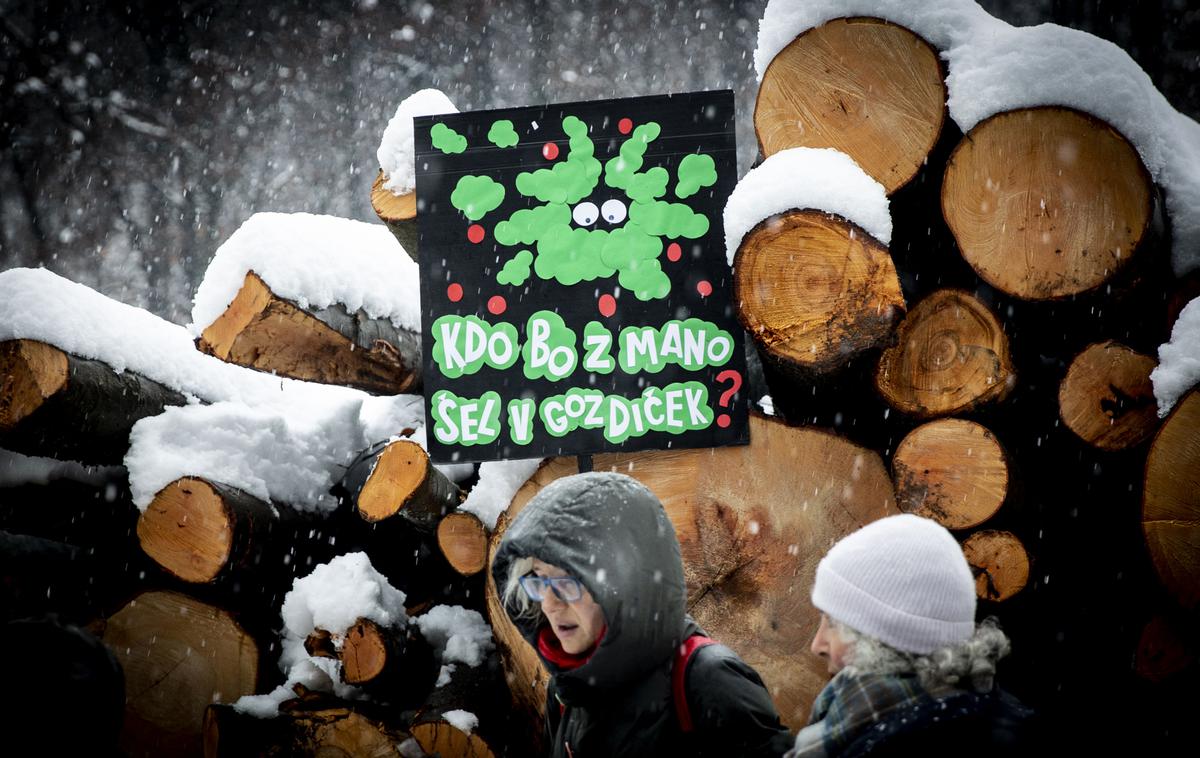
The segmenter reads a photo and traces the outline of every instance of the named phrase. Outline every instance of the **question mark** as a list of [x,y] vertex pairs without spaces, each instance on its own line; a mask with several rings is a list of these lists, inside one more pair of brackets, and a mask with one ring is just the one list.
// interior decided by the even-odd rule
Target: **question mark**
[[[718,403],[720,407],[727,407],[732,396],[737,393],[742,384],[742,377],[738,371],[731,369],[727,369],[716,375],[716,383],[721,384],[728,380],[731,382],[731,386],[720,394]],[[722,413],[717,418],[717,425],[722,428],[727,428],[731,422],[731,418],[728,414]]]

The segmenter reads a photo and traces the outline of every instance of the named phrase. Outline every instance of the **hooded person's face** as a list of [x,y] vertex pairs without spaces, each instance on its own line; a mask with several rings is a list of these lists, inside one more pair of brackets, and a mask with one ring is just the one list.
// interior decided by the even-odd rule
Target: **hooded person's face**
[[812,641],[810,648],[814,654],[827,659],[829,674],[836,674],[847,665],[849,656],[852,650],[852,644],[843,639],[826,615],[822,613],[819,627]]
[[[551,629],[565,652],[572,654],[582,653],[594,645],[600,632],[604,627],[605,621],[602,608],[594,600],[587,589],[583,587],[581,599],[569,603],[562,600],[553,591],[546,591],[540,606],[549,623]],[[559,577],[568,575],[565,570],[535,558],[533,562],[533,573],[540,577]]]

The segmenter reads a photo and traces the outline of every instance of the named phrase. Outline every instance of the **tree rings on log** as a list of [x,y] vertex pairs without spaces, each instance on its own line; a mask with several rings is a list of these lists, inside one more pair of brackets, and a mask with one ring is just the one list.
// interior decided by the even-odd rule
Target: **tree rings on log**
[[115,654],[124,669],[126,698],[125,721],[119,746],[130,756],[171,755],[195,755],[201,753],[201,731],[206,707],[213,702],[231,702],[243,695],[256,693],[260,651],[257,644],[227,612],[174,591],[144,592],[107,620],[102,639]]
[[1089,345],[1073,360],[1059,389],[1058,398],[1060,416],[1068,428],[1085,442],[1105,451],[1117,451],[1138,445],[1151,437],[1158,424],[1155,399],[1150,374],[1158,364],[1154,359],[1112,341]]
[[72,355],[48,344],[32,340],[19,339],[0,342],[0,446],[29,455],[78,460],[93,464],[119,464],[128,450],[129,431],[139,419],[162,413],[168,405],[185,405],[184,395],[131,371],[117,372],[105,363]]
[[418,260],[418,237],[416,217],[417,211],[416,190],[402,195],[396,195],[390,190],[384,187],[385,175],[381,169],[374,182],[371,191],[371,204],[376,213],[394,235],[405,252],[414,260]]
[[[432,756],[460,756],[464,758],[493,758],[496,752],[502,752],[501,730],[510,714],[503,701],[504,688],[499,679],[499,667],[494,655],[473,667],[461,663],[455,664],[449,672],[449,681],[433,689],[425,703],[418,711],[410,727],[410,732],[425,754]],[[479,723],[465,732],[446,718],[445,714],[456,709],[473,714]]]
[[1154,438],[1147,458],[1143,492],[1142,525],[1151,559],[1160,579],[1166,588],[1184,608],[1192,609],[1200,605],[1200,389],[1192,389],[1175,407]]
[[949,529],[961,530],[977,526],[994,515],[1006,498],[1009,480],[1009,468],[1004,450],[991,432],[977,423],[958,419],[941,419],[924,424],[908,434],[898,446],[893,461],[897,505],[900,510],[935,520]]
[[206,583],[214,581],[224,573],[253,566],[255,555],[269,545],[272,532],[280,520],[269,504],[233,487],[186,476],[161,489],[138,520],[137,535],[143,551],[171,574],[187,582]]
[[488,534],[483,524],[475,515],[465,512],[454,512],[446,515],[439,523],[437,529],[437,543],[442,554],[453,569],[463,576],[472,576],[482,571],[487,562]]
[[979,123],[964,137],[949,159],[942,188],[942,212],[964,258],[986,282],[1004,292],[1028,300],[1056,299],[1095,290],[1107,282],[1131,260],[1151,227],[1155,197],[1153,183],[1133,146],[1109,125],[1093,117],[1062,107],[1040,107],[1004,112]]
[[425,450],[415,442],[407,439],[398,439],[365,451],[350,466],[341,484],[356,504],[360,516],[368,522],[378,522],[398,516],[428,532],[434,530],[442,519],[460,503],[463,495],[460,489],[433,466]]
[[411,391],[419,387],[422,367],[419,335],[398,328],[387,318],[369,318],[361,311],[351,314],[337,304],[321,310],[308,311],[274,294],[263,280],[252,271],[247,273],[241,289],[220,317],[205,328],[197,343],[198,349],[228,362],[301,380],[355,387],[371,393],[392,395]]
[[838,18],[801,34],[772,60],[762,77],[754,112],[754,124],[760,150],[765,157],[795,146],[834,148],[849,155],[871,176],[880,182],[889,195],[912,179],[922,165],[940,135],[945,117],[946,89],[937,51],[906,28],[875,18]]
[[[662,501],[681,543],[689,611],[711,636],[732,648],[761,674],[785,723],[794,729],[806,723],[812,701],[829,678],[822,660],[804,653],[820,621],[808,598],[818,562],[837,539],[876,519],[896,513],[891,480],[878,454],[828,432],[788,426],[752,413],[750,445],[706,449],[594,455],[594,470],[624,472],[645,484]],[[541,709],[545,703],[544,676],[535,653],[508,619],[489,574],[488,610],[517,709]],[[535,493],[555,479],[578,472],[575,457],[553,459],[542,467],[518,493],[492,536],[490,552],[493,556],[506,527]]]
[[924,418],[961,413],[1004,398],[1016,382],[1007,338],[1000,324],[988,308],[972,295],[960,290],[945,289],[936,291],[916,305],[900,324],[895,345],[883,351],[876,374],[876,385],[883,398],[893,407],[912,416]]
[[886,247],[860,228],[844,219],[815,210],[794,210],[764,220],[747,234],[735,255],[735,299],[740,320],[764,351],[783,365],[806,376],[827,375],[845,366],[857,355],[886,343],[906,307],[894,263]]
[[1030,560],[1023,544],[1011,531],[983,530],[972,534],[963,542],[963,551],[975,577],[977,598],[997,602],[1007,600],[1022,590],[1027,584],[1030,570]]

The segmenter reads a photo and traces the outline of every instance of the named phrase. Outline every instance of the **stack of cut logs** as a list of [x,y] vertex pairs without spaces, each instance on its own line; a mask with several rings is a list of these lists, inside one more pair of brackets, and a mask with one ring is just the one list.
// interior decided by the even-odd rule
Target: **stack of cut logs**
[[[908,30],[876,19],[837,19],[800,35],[773,60],[762,79],[753,119],[763,157],[793,146],[834,147],[853,157],[890,195],[895,231],[889,248],[845,219],[805,207],[762,220],[736,251],[733,302],[758,351],[751,392],[772,394],[775,417],[753,415],[749,446],[595,456],[595,469],[629,472],[658,494],[679,532],[691,615],[760,671],[789,727],[799,728],[827,675],[821,662],[804,653],[819,620],[807,597],[817,562],[833,541],[869,521],[899,510],[929,516],[960,535],[984,602],[1008,601],[1027,587],[1040,510],[1079,499],[1079,472],[1093,465],[1146,472],[1131,490],[1113,486],[1108,503],[1141,503],[1145,545],[1162,585],[1188,612],[1200,605],[1200,391],[1188,393],[1163,423],[1157,418],[1149,377],[1155,351],[1196,284],[1169,278],[1160,196],[1130,143],[1107,124],[1066,107],[1043,107],[998,114],[961,136],[946,116],[946,88],[937,50]],[[99,552],[115,566],[112,590],[74,598],[73,616],[92,623],[125,666],[128,697],[122,747],[131,754],[388,754],[410,736],[430,755],[528,754],[539,733],[547,674],[504,615],[485,567],[509,521],[541,486],[577,470],[574,458],[551,459],[526,483],[490,535],[475,516],[456,510],[464,492],[431,466],[422,448],[402,435],[361,451],[338,488],[344,507],[321,520],[214,481],[183,477],[162,489],[140,518],[119,486],[115,498],[72,493],[78,512],[104,504],[114,530],[92,530],[81,541],[135,537],[145,557]],[[419,634],[360,621],[348,629],[315,630],[305,645],[311,656],[339,658],[344,682],[361,685],[375,700],[350,702],[299,687],[274,720],[256,720],[219,704],[273,687],[279,605],[292,580],[334,555],[358,549],[406,595],[411,616],[447,601],[486,611],[498,642],[499,662],[455,669],[448,684],[433,687],[439,669]],[[342,308],[314,311],[279,297],[252,271],[227,311],[204,331],[197,349],[253,369],[386,394],[420,391],[419,336]],[[96,463],[120,462],[134,421],[185,402],[183,396],[142,377],[31,340],[0,342],[0,448]],[[1137,664],[1149,679],[1166,677],[1196,658],[1167,613],[1145,626]],[[375,210],[415,258],[415,198],[391,196],[378,179],[371,193]],[[18,541],[48,575],[69,574],[79,551],[53,537]],[[46,576],[9,578],[23,603],[45,591]],[[468,735],[441,717],[450,710],[470,710],[481,723]]]

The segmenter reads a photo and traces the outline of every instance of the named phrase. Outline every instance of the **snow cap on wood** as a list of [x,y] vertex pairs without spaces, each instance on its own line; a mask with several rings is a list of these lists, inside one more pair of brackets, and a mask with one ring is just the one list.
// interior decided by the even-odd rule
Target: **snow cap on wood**
[[415,190],[415,155],[413,119],[421,116],[458,113],[458,110],[445,94],[437,89],[430,88],[418,91],[402,101],[386,127],[377,152],[378,161],[385,177],[384,187],[397,195],[403,195]]
[[1158,405],[1158,417],[1165,417],[1184,394],[1200,382],[1200,297],[1190,301],[1182,310],[1172,328],[1170,340],[1158,348],[1159,363],[1150,375]]
[[849,155],[833,149],[798,147],[781,151],[767,158],[740,180],[728,199],[724,212],[724,224],[728,262],[732,267],[735,254],[743,239],[758,223],[774,215],[793,209],[813,209],[840,216],[857,225],[885,245],[891,240],[892,224],[887,197],[883,186],[867,174]]

